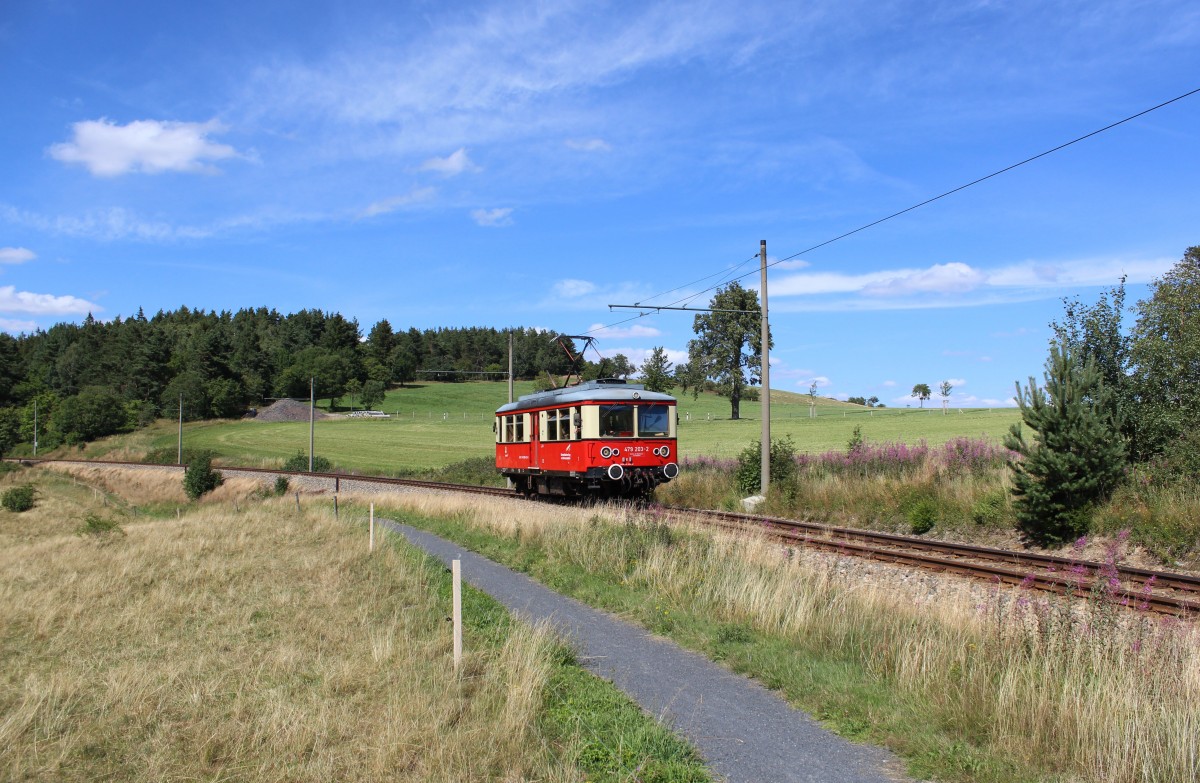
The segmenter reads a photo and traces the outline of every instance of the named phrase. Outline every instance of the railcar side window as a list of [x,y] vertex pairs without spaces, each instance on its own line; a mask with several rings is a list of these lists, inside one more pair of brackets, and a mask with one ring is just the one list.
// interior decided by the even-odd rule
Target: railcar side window
[[503,416],[498,423],[498,442],[505,443],[515,443],[526,442],[525,431],[525,414]]
[[665,437],[669,435],[669,407],[665,405],[640,405],[638,409],[638,431],[639,437]]
[[634,437],[634,410],[632,405],[600,405],[600,423],[601,437]]

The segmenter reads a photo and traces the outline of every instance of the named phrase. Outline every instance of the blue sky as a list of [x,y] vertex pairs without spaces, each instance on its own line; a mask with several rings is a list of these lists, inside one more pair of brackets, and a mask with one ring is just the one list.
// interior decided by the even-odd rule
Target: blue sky
[[[692,333],[689,313],[662,313],[601,329],[636,314],[607,304],[673,303],[734,271],[756,288],[758,240],[766,239],[771,261],[785,257],[1200,86],[1200,6],[1193,2],[837,2],[537,3],[75,2],[71,0],[6,0],[0,7],[0,86],[7,108],[0,135],[0,327],[16,334],[57,323],[179,308],[317,308],[357,318],[364,331],[385,316],[396,327],[527,325],[598,336],[600,349],[635,359],[659,344],[681,361]],[[952,405],[1008,405],[1015,381],[1041,372],[1051,322],[1067,295],[1090,301],[1126,273],[1132,303],[1200,237],[1200,94],[931,205],[770,269],[774,386],[804,393],[814,381],[827,396],[877,396],[891,406],[910,404],[913,384],[953,382]]]

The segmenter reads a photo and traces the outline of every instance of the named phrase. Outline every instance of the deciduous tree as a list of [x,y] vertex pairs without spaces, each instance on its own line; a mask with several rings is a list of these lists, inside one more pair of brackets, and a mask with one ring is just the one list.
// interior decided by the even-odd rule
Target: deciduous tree
[[1139,456],[1148,456],[1163,451],[1190,431],[1194,431],[1200,414],[1200,245],[1188,249],[1173,269],[1153,284],[1151,297],[1138,303],[1138,318],[1132,334],[1131,357],[1133,370],[1131,384],[1136,406],[1136,445]]
[[912,390],[911,396],[920,399],[920,407],[923,407],[923,402],[931,398],[932,391],[928,384],[923,383],[915,384]]
[[[717,292],[710,302],[712,312],[696,315],[693,328],[698,337],[689,342],[689,365],[695,378],[711,378],[716,384],[718,393],[731,401],[731,419],[740,419],[740,404],[745,386],[760,382],[762,356],[761,323],[761,309],[756,291],[746,290],[736,281]],[[700,389],[699,384],[693,384],[693,394],[698,395]]]
[[664,347],[655,347],[640,368],[642,379],[647,390],[664,393],[668,392],[674,385],[672,374],[672,364],[667,358]]

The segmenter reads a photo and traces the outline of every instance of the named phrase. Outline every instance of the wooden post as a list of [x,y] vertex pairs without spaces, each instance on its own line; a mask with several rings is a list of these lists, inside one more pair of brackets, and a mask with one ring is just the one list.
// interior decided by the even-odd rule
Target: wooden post
[[461,560],[456,558],[452,562],[453,625],[453,647],[454,667],[456,674],[460,669],[462,653],[462,615],[461,592]]
[[297,492],[296,491],[295,496],[296,507],[298,511],[300,510],[300,506],[299,493]]
[[335,494],[333,498],[333,506],[335,515],[335,519],[338,519],[339,517],[338,496]]
[[370,503],[369,522],[369,551],[373,551],[374,547],[375,534],[374,511],[374,507],[373,502]]

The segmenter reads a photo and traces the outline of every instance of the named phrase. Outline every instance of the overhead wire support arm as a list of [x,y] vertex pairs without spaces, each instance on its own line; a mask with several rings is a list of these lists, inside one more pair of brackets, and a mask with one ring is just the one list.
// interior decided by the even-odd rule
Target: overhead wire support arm
[[664,310],[681,311],[701,312],[734,313],[745,314],[750,313],[759,314],[759,310],[709,308],[677,307],[665,306],[653,306],[609,304],[610,310],[618,308],[629,309],[635,309],[645,311],[660,311]]

